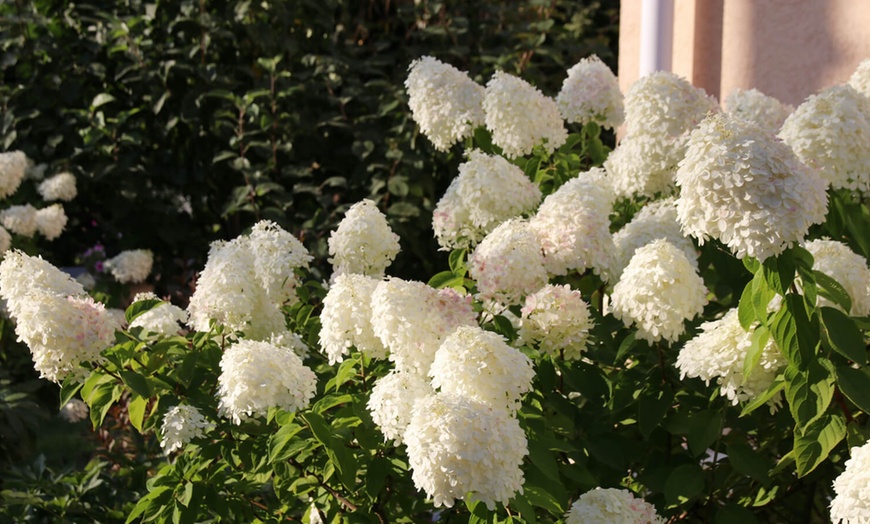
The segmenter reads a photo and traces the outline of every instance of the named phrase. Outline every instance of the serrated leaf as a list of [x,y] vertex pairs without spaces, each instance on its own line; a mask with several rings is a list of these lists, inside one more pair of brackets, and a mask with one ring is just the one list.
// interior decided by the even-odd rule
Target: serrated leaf
[[826,359],[820,359],[809,364],[806,370],[802,370],[790,365],[785,370],[786,385],[785,394],[792,416],[795,420],[797,429],[801,431],[824,414],[833,397],[835,380],[833,365]]
[[564,512],[563,507],[555,497],[545,489],[538,486],[526,485],[523,490],[525,499],[533,506],[542,508],[555,515],[561,516]]
[[830,307],[820,307],[822,335],[822,342],[846,358],[863,366],[867,361],[867,351],[862,334],[857,325],[853,320],[838,309]]
[[129,524],[136,520],[140,515],[144,515],[146,520],[151,520],[150,516],[156,514],[162,507],[172,494],[173,488],[166,486],[159,486],[152,490],[139,500],[133,508],[127,518],[126,524]]
[[147,299],[137,301],[130,305],[125,312],[125,317],[128,324],[144,313],[163,303],[163,301],[158,299]]
[[142,375],[136,372],[128,370],[121,370],[119,373],[122,380],[132,391],[143,397],[147,398],[151,396],[151,391],[146,378]]
[[436,289],[462,287],[465,281],[463,277],[458,276],[451,271],[442,271],[432,276],[428,281],[428,285]]
[[776,257],[770,257],[765,260],[762,265],[764,278],[770,288],[779,294],[785,296],[794,281],[795,271],[795,265],[792,250],[788,249]]
[[816,270],[814,274],[818,288],[818,293],[825,298],[832,302],[841,306],[847,312],[851,311],[852,301],[848,293],[842,285],[834,279],[824,273]]
[[449,266],[452,273],[456,276],[463,277],[467,274],[466,259],[467,249],[464,248],[460,249],[454,249],[449,256]]
[[841,366],[837,368],[837,384],[841,392],[851,401],[864,412],[870,414],[870,374],[866,368],[862,369],[856,369],[846,366]]
[[134,428],[141,433],[143,425],[144,417],[148,401],[148,399],[134,393],[128,405],[128,412],[130,421]]
[[692,414],[689,425],[688,443],[691,451],[696,457],[702,455],[716,440],[719,437],[721,428],[721,416],[718,410],[708,410]]
[[844,418],[838,414],[826,415],[816,420],[802,432],[796,430],[794,440],[794,458],[796,463],[798,476],[802,477],[813,471],[819,464],[827,458],[831,451],[846,436],[846,426]]

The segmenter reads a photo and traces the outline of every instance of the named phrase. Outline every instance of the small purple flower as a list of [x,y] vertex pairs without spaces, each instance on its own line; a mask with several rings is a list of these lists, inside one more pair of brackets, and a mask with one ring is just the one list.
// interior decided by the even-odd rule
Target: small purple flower
[[95,267],[96,271],[101,272],[105,271],[104,270],[104,265],[103,261],[98,261],[95,263]]

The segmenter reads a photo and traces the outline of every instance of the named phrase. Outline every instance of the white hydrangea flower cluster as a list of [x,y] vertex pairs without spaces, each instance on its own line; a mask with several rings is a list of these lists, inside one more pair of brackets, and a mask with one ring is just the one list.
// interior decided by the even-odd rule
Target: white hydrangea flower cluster
[[[188,317],[187,312],[177,306],[167,302],[163,302],[136,317],[130,324],[129,328],[139,327],[152,338],[167,337],[179,334],[182,325],[186,324]],[[157,300],[158,298],[155,293],[149,292],[137,293],[132,302],[147,300]]]
[[430,56],[425,56],[411,63],[405,84],[409,97],[409,104],[413,118],[420,128],[438,150],[446,151],[454,144],[473,134],[474,129],[484,124],[485,116],[483,110],[484,87],[471,80],[467,74]]
[[618,196],[627,197],[637,194],[652,197],[658,193],[667,194],[673,190],[675,169],[684,154],[689,133],[707,114],[718,110],[718,103],[702,89],[694,87],[684,79],[669,72],[659,71],[641,78],[632,85],[625,98],[626,122],[629,134],[624,137],[605,163],[605,168]]
[[31,257],[19,251],[10,251],[0,265],[0,297],[4,298],[9,315],[16,321],[16,335],[30,348],[35,368],[43,378],[59,383],[68,375],[82,376],[85,371],[77,366],[82,362],[95,362],[101,359],[100,352],[111,344],[114,339],[115,323],[104,307],[85,294],[84,289],[68,275],[38,257]]
[[[612,265],[613,241],[609,228],[609,216],[615,196],[603,170],[599,168],[593,168],[564,184],[555,192],[545,198],[538,211],[529,221],[529,226],[538,239],[544,256],[544,266],[551,275],[564,275],[573,270],[581,272],[590,267],[595,273],[605,276],[608,268]],[[536,279],[534,289],[525,288],[527,293],[536,291],[542,287]]]
[[582,59],[568,70],[567,77],[563,82],[561,90],[555,99],[562,116],[567,122],[585,124],[589,122],[596,122],[604,128],[614,129],[622,124],[625,118],[623,99],[616,77],[608,66],[595,55]]
[[864,192],[870,191],[870,126],[870,100],[848,85],[842,85],[829,88],[809,97],[786,119],[779,134],[783,141],[791,147],[802,162],[818,170],[830,186],[835,189],[843,188]]
[[850,457],[845,463],[845,470],[834,480],[833,488],[836,495],[831,502],[831,521],[840,524],[870,524],[870,499],[867,492],[870,485],[870,441],[861,446],[852,447],[850,451]]
[[348,273],[343,273],[336,277],[323,300],[323,309],[320,316],[321,324],[319,339],[322,350],[327,355],[330,365],[343,360],[343,355],[349,354],[349,348],[354,347],[372,358],[385,358],[387,354],[386,347],[375,334],[372,327],[372,295],[381,281],[367,276]]
[[[747,377],[744,373],[744,364],[751,345],[752,334],[744,330],[739,321],[737,308],[728,311],[722,318],[702,324],[700,333],[686,343],[679,353],[676,363],[682,377],[700,378],[708,384],[715,378],[720,388],[720,394],[728,398],[735,405],[741,402],[750,401],[766,391],[773,383],[778,373],[788,363],[771,336],[763,349],[758,363]],[[779,401],[778,396],[771,400],[775,406]]]
[[469,274],[477,283],[479,297],[483,300],[491,300],[503,305],[521,304],[525,296],[538,290],[548,283],[548,277],[540,242],[528,221],[520,219],[511,219],[502,223],[483,239],[469,258]]
[[636,323],[638,337],[651,343],[664,339],[670,342],[676,341],[685,329],[684,322],[703,312],[707,291],[703,281],[683,252],[665,239],[657,239],[638,249],[625,269],[611,296],[612,313],[628,327]]
[[777,133],[787,118],[794,110],[793,106],[782,103],[777,99],[767,95],[756,89],[743,90],[735,88],[726,99],[726,110],[732,115],[754,124],[772,133]]
[[498,70],[487,84],[483,104],[486,128],[491,132],[493,143],[501,148],[506,157],[513,158],[531,153],[534,147],[541,145],[550,153],[564,144],[567,139],[567,133],[556,102],[522,79]]
[[296,301],[295,288],[297,281],[294,271],[298,268],[307,266],[311,257],[300,242],[273,223],[266,221],[256,224],[251,236],[239,237],[229,242],[217,241],[211,245],[207,262],[197,281],[197,286],[188,306],[189,324],[195,331],[208,332],[213,321],[232,330],[244,332],[247,338],[257,340],[269,340],[272,336],[286,333],[287,329],[281,306]]
[[427,376],[436,352],[445,338],[460,325],[476,325],[476,315],[472,308],[472,297],[448,288],[437,290],[421,282],[391,278],[379,283],[372,294],[371,303],[371,322],[374,333],[389,351],[389,357],[400,371]]
[[164,416],[160,431],[162,436],[160,444],[167,455],[174,451],[182,448],[194,438],[201,438],[214,429],[215,425],[203,416],[196,407],[188,405],[179,405],[170,408]]
[[297,301],[296,289],[297,279],[294,272],[298,268],[308,267],[309,263],[313,258],[297,238],[271,221],[263,220],[254,225],[248,238],[249,248],[254,255],[253,264],[254,272],[269,300],[276,304],[291,304]]
[[436,353],[434,361],[429,371],[432,386],[444,393],[471,398],[499,409],[505,409],[509,413],[515,413],[524,394],[531,390],[531,383],[535,375],[531,360],[515,348],[508,345],[502,335],[484,330],[477,326],[460,326],[445,339]]
[[612,236],[615,249],[614,264],[609,272],[614,280],[618,280],[624,269],[628,264],[637,248],[641,247],[656,239],[665,239],[683,251],[688,259],[697,270],[698,264],[698,255],[690,238],[683,235],[677,216],[676,200],[672,197],[649,203],[638,212],[629,223]]
[[870,99],[870,59],[865,59],[858,66],[849,79],[848,84],[857,91]]
[[45,201],[52,201],[56,200],[67,201],[73,200],[77,195],[76,177],[67,171],[53,176],[43,181],[37,186],[37,190]]
[[708,237],[717,238],[727,245],[737,257],[752,256],[760,261],[778,254],[805,236],[811,224],[823,222],[827,208],[826,184],[819,174],[799,161],[790,148],[756,126],[724,113],[707,118],[691,135],[687,153],[677,172],[677,184],[682,188],[677,203],[677,213],[684,232],[693,236],[702,244]]
[[25,237],[32,237],[36,232],[38,227],[37,220],[37,210],[30,204],[14,205],[0,211],[0,224],[10,232]]
[[608,156],[603,165],[615,193],[620,197],[630,197],[636,194],[651,197],[657,194],[670,194],[674,187],[674,177],[678,164],[685,152],[685,139],[676,140],[665,136],[634,134],[623,138],[618,145]]
[[375,423],[380,429],[386,439],[392,439],[397,446],[403,443],[403,436],[410,422],[414,407],[417,401],[435,393],[428,379],[417,373],[394,370],[375,382],[367,406]]
[[0,199],[8,197],[16,192],[20,185],[25,175],[28,164],[28,159],[24,153],[20,151],[6,152],[0,154]]
[[445,194],[438,203],[433,214],[433,229],[440,246],[445,249],[475,245],[502,222],[533,210],[540,203],[542,196],[540,189],[526,176],[520,168],[501,157],[489,155],[477,149],[468,153],[468,160],[459,166],[459,175],[452,181]]
[[[858,317],[867,316],[870,312],[870,268],[863,257],[855,253],[844,243],[827,239],[818,239],[806,243],[805,247],[814,257],[813,269],[823,273],[840,283],[849,295],[852,303],[851,310],[845,313]],[[839,307],[825,298],[820,296],[818,305]]]
[[225,351],[220,362],[221,373],[218,378],[219,414],[232,419],[235,424],[239,424],[247,418],[265,415],[271,407],[275,407],[289,411],[305,410],[316,391],[316,376],[313,371],[306,367],[299,356],[290,348],[263,341],[240,340]]
[[426,397],[417,402],[404,437],[414,482],[417,488],[423,490],[433,499],[434,505],[452,507],[455,499],[463,499],[469,492],[472,499],[484,502],[491,511],[497,502],[506,502],[517,492],[522,492],[523,476],[521,465],[528,452],[525,435],[517,420],[505,411],[463,396],[441,392]]
[[689,132],[710,113],[718,112],[718,102],[702,89],[692,85],[682,77],[666,71],[658,71],[645,76],[633,83],[625,97],[626,122],[630,135],[665,136],[676,138],[684,136]]
[[35,219],[38,232],[44,236],[48,241],[52,241],[61,235],[67,223],[68,219],[61,204],[53,204],[53,205],[37,210],[35,215]]
[[116,280],[120,283],[143,283],[150,273],[153,265],[153,254],[150,250],[138,249],[122,251],[117,255],[105,261],[104,268],[111,273]]
[[581,524],[600,523],[623,524],[665,524],[665,520],[657,514],[655,507],[641,498],[636,498],[630,491],[613,488],[597,488],[581,495],[565,516],[565,524]]
[[555,285],[549,284],[540,290],[528,296],[521,310],[522,314],[519,335],[526,343],[536,343],[542,352],[556,357],[561,353],[566,360],[578,360],[586,348],[589,331],[593,326],[587,303],[583,300],[580,292],[572,289],[567,285]]
[[333,257],[328,260],[334,267],[334,274],[353,273],[376,277],[381,277],[400,250],[399,237],[390,228],[385,217],[378,209],[373,201],[366,199],[351,206],[337,228],[328,238],[329,254]]

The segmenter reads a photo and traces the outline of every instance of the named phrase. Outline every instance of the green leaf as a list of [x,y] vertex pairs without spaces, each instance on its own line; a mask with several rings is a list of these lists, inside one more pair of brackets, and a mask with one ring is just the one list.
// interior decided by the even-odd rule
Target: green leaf
[[624,338],[620,344],[613,362],[616,365],[618,365],[634,346],[636,342],[636,331],[632,331],[629,335]]
[[837,375],[837,384],[841,392],[860,409],[866,413],[870,414],[870,374],[866,368],[862,369],[856,369],[846,366],[839,366],[836,371]]
[[450,287],[451,288],[463,287],[465,281],[464,277],[457,276],[451,271],[442,271],[432,276],[428,282],[428,285],[436,289],[446,288]]
[[794,455],[798,476],[802,477],[813,471],[817,466],[827,458],[831,451],[846,435],[846,426],[844,418],[838,414],[833,415],[826,415],[816,420],[802,432],[796,430],[794,438]]
[[335,379],[334,385],[335,391],[338,391],[340,387],[353,377],[356,372],[356,366],[358,362],[358,359],[354,358],[352,359],[345,359],[339,366]]
[[823,415],[829,405],[834,393],[835,373],[833,366],[827,359],[821,358],[817,361],[810,362],[805,372],[789,364],[785,371],[786,385],[785,394],[792,416],[795,420],[797,429],[802,430]]
[[452,273],[459,277],[463,277],[467,274],[466,259],[467,249],[464,248],[460,249],[454,249],[449,256],[449,266]]
[[776,257],[769,257],[763,263],[763,274],[768,286],[780,295],[785,296],[794,281],[795,271],[796,271],[793,253],[791,249],[788,249]]
[[665,385],[662,389],[656,388],[648,389],[646,394],[639,399],[638,406],[638,428],[644,439],[647,439],[652,432],[658,425],[670,409],[675,395],[669,385]]
[[760,395],[755,398],[749,403],[744,406],[741,412],[740,417],[746,416],[765,404],[782,390],[786,385],[786,383],[782,377],[783,376],[778,376],[772,385]]
[[194,492],[194,484],[191,482],[186,482],[183,489],[182,493],[177,499],[180,504],[187,508],[193,496]]
[[142,514],[147,520],[151,520],[150,517],[159,513],[163,506],[169,499],[172,493],[173,488],[169,486],[159,486],[151,491],[139,500],[133,508],[127,518],[126,524],[129,524],[135,520]]
[[701,455],[716,441],[720,434],[721,426],[721,415],[719,411],[715,410],[708,410],[692,414],[690,421],[688,439],[689,448],[696,457]]
[[295,436],[304,428],[297,424],[288,424],[279,428],[269,439],[269,463],[273,464],[289,458],[295,450],[290,445],[293,441]]
[[137,301],[130,305],[125,312],[125,317],[128,324],[142,314],[150,310],[163,303],[163,301],[158,299],[147,299],[143,300]]
[[537,524],[537,517],[534,509],[524,495],[517,495],[509,503],[509,507],[518,511],[525,521],[529,524]]
[[694,464],[684,464],[675,468],[670,474],[665,484],[664,493],[667,503],[673,505],[681,505],[687,502],[702,492],[705,486],[704,475],[703,470],[698,466]]
[[743,372],[743,383],[745,384],[752,372],[759,363],[764,350],[769,340],[770,334],[769,330],[762,325],[754,330],[751,336],[751,344],[744,361]]
[[501,315],[496,315],[493,319],[493,323],[496,329],[496,332],[511,341],[515,340],[517,337],[517,333],[516,329],[510,321],[510,320]]
[[758,272],[758,269],[762,267],[758,260],[753,257],[746,256],[742,259],[743,265],[750,273],[754,274]]
[[128,405],[128,413],[131,424],[141,433],[148,399],[139,395],[134,393]]
[[731,464],[735,470],[756,480],[764,484],[768,484],[770,480],[769,473],[771,466],[766,455],[750,447],[746,442],[735,440],[728,444],[726,453]]
[[123,382],[134,392],[141,396],[146,398],[151,396],[151,391],[146,378],[142,375],[136,372],[128,370],[121,370],[119,373]]
[[93,99],[90,105],[92,110],[96,109],[117,99],[114,96],[108,93],[98,93]]
[[844,357],[861,365],[867,364],[867,351],[862,334],[855,321],[838,309],[830,307],[821,307],[822,342],[828,347],[836,351]]
[[348,449],[344,441],[336,435],[320,414],[312,412],[299,415],[310,428],[315,438],[324,446],[330,461],[338,472],[342,482],[349,490],[355,490],[356,476],[358,465],[356,458]]
[[814,361],[817,346],[819,342],[818,329],[814,329],[813,324],[808,316],[802,295],[790,294],[784,297],[783,305],[772,320],[770,328],[776,342],[790,363],[801,369],[807,369],[810,363]]
[[527,485],[523,487],[524,494],[524,498],[533,506],[545,509],[554,515],[561,516],[565,511],[557,499],[549,492],[542,487],[531,485]]
[[532,465],[540,471],[548,478],[555,482],[560,482],[558,464],[554,456],[552,451],[539,441],[533,439],[528,442],[529,458]]
[[59,406],[63,407],[82,389],[83,383],[78,380],[74,375],[68,375],[64,380],[61,386],[60,393],[60,401]]
[[852,301],[848,293],[842,285],[834,279],[819,271],[814,271],[814,275],[818,286],[818,291],[820,295],[832,302],[841,306],[844,311],[851,312]]

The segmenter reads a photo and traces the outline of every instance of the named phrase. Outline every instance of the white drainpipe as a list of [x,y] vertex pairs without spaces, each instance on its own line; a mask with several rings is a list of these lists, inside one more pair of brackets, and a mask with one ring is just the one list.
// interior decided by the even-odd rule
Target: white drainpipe
[[639,78],[656,71],[671,71],[674,8],[673,0],[643,0],[641,7],[641,20]]

